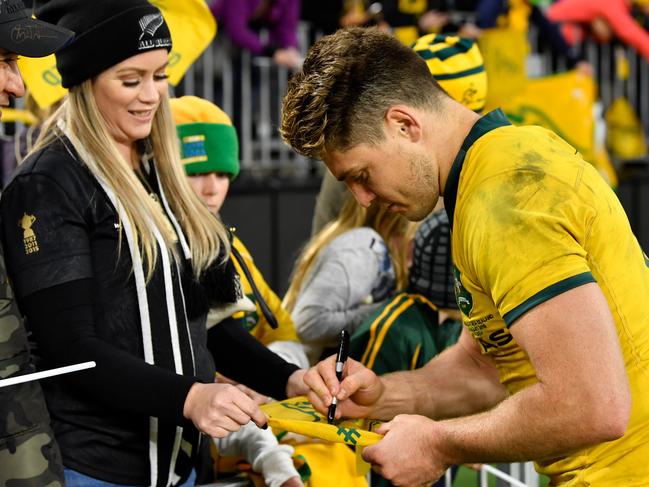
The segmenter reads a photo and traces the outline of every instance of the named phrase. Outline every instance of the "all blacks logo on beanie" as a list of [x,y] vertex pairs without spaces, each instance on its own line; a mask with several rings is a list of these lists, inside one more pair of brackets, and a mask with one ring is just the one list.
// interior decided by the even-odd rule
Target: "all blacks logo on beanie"
[[96,76],[105,70],[133,56],[148,50],[159,49],[171,50],[172,44],[171,34],[161,12],[146,0],[50,0],[36,11],[37,18],[50,22],[74,31],[77,35],[73,42],[57,53],[57,67],[61,75],[63,88],[70,88]]
[[159,28],[164,25],[165,21],[161,13],[153,14],[146,15],[140,19],[139,24],[142,31],[139,40],[140,42],[139,49],[164,48],[171,46],[171,38],[169,37],[164,38],[154,37]]

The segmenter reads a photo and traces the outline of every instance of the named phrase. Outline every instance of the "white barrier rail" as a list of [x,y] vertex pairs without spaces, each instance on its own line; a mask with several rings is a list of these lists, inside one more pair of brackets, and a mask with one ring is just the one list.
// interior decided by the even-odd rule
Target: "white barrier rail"
[[[214,101],[236,119],[241,141],[241,164],[243,168],[261,171],[280,170],[281,174],[302,174],[311,169],[312,162],[292,152],[281,140],[279,133],[281,103],[290,73],[286,68],[276,66],[270,58],[251,56],[249,52],[235,49],[225,36],[219,36],[187,73],[178,94],[194,94]],[[585,45],[585,56],[593,68],[593,72],[604,109],[608,108],[615,97],[625,94],[636,111],[645,130],[649,130],[649,63],[630,48],[618,47],[616,52],[623,52],[629,61],[629,79],[623,82],[615,76],[615,53],[610,44],[592,44]],[[534,62],[533,76],[549,75],[553,63],[562,68],[562,62],[554,62],[553,55],[549,50],[541,51],[537,45],[536,34],[532,28],[530,37]],[[301,51],[305,54],[311,37],[308,23],[301,23],[299,33]]]
[[[491,465],[487,464],[482,465],[478,473],[479,477],[479,487],[489,487],[489,475],[495,476],[496,478],[505,481],[508,487],[539,487],[539,477],[535,470],[532,461],[525,463],[517,463],[509,464],[510,473],[503,471]],[[445,487],[453,487],[453,477],[449,469],[444,476],[444,483]]]

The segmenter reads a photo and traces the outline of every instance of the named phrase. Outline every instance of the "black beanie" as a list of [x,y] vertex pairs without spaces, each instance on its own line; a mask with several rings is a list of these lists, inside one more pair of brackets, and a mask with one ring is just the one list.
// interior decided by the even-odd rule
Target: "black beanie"
[[452,270],[450,231],[449,221],[445,210],[441,209],[435,212],[425,219],[417,230],[414,241],[413,260],[409,275],[409,290],[423,295],[440,308],[457,309],[454,290],[454,280]]
[[149,50],[163,48],[170,52],[172,43],[170,32],[159,10],[146,0],[50,0],[37,10],[36,18],[71,30],[76,33],[75,40],[56,53],[57,67],[61,75],[63,87],[68,88],[77,85],[128,58]]

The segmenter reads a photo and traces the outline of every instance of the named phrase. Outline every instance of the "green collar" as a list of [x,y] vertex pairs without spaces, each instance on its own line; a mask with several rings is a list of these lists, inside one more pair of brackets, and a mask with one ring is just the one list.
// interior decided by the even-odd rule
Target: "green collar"
[[474,125],[464,140],[460,149],[454,161],[448,176],[444,192],[444,202],[450,225],[452,230],[454,212],[456,204],[460,175],[466,154],[475,141],[490,131],[499,127],[511,124],[501,109],[496,109],[481,117]]

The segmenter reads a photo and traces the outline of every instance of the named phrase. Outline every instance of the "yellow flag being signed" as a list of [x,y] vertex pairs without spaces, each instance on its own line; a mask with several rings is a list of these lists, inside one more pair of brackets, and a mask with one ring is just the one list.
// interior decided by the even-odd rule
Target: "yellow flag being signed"
[[266,404],[261,406],[262,411],[268,416],[268,423],[272,428],[339,443],[344,443],[355,446],[368,446],[376,443],[384,437],[372,431],[372,427],[381,422],[371,422],[370,430],[365,428],[362,420],[345,420],[329,424],[324,416],[315,410],[312,404],[303,395],[282,401]]
[[[169,63],[168,68],[169,80],[172,85],[178,84],[186,72],[212,41],[216,33],[216,22],[204,0],[149,0],[160,9],[167,23],[172,36],[173,48],[169,55]],[[19,58],[19,64],[25,83],[38,105],[42,108],[49,107],[65,96],[68,91],[61,86],[61,79],[57,69],[55,57],[51,55],[44,58]]]

